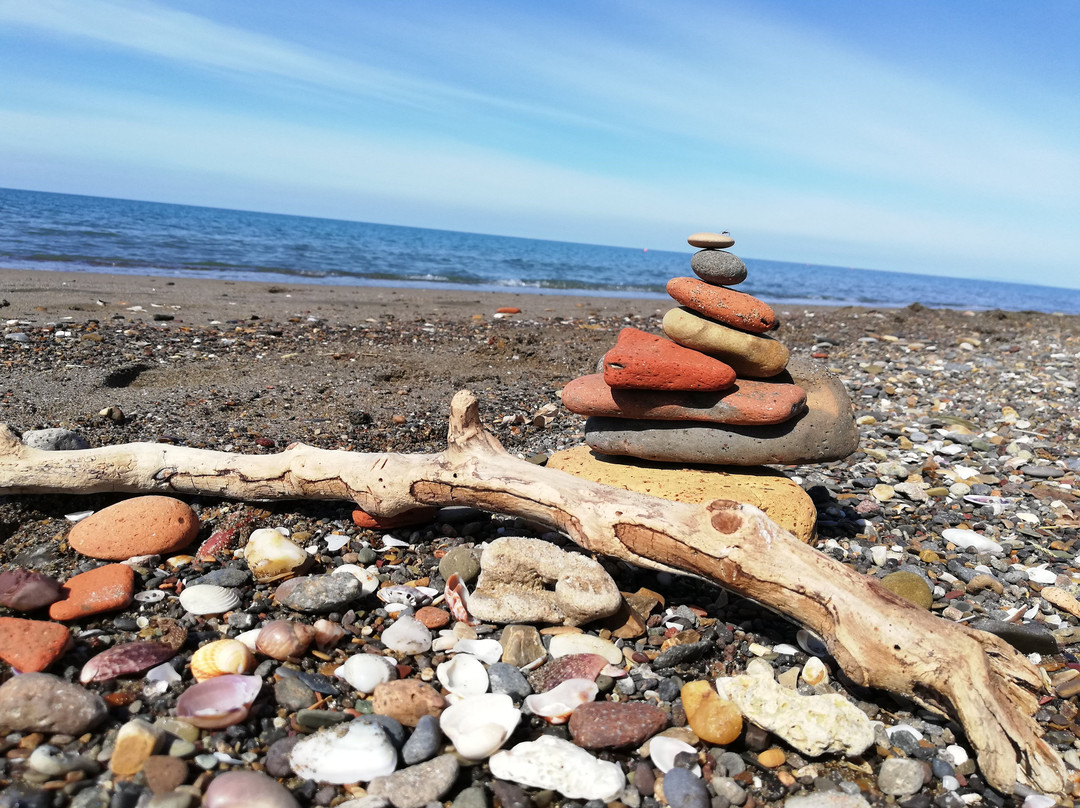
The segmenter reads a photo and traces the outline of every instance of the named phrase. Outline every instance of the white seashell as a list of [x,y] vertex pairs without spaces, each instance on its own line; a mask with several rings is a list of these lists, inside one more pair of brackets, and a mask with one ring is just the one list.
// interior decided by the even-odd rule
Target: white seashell
[[65,515],[65,519],[71,522],[78,522],[92,515],[95,511],[89,510],[70,513]]
[[603,657],[611,664],[621,664],[624,659],[622,651],[611,642],[594,635],[583,634],[562,634],[552,637],[549,649],[550,657],[557,658],[571,654],[588,653],[597,654]]
[[924,739],[923,734],[912,726],[907,724],[899,724],[885,727],[885,731],[889,738],[900,732],[905,732],[911,735],[916,741],[920,741]]
[[179,596],[180,605],[189,613],[195,615],[208,615],[223,614],[235,608],[240,602],[240,598],[234,590],[216,585],[206,584],[198,584],[184,589]]
[[393,651],[410,655],[423,654],[431,648],[432,638],[430,630],[419,621],[409,616],[401,616],[391,626],[383,631],[381,638],[386,647]]
[[941,535],[944,540],[953,544],[962,549],[970,549],[980,552],[987,552],[998,554],[1003,552],[1003,547],[990,539],[971,530],[966,530],[955,528],[948,528],[942,531]]
[[829,676],[827,667],[820,658],[815,656],[810,658],[805,664],[801,672],[801,676],[804,682],[809,685],[814,686],[828,682]]
[[1056,799],[1050,796],[1037,794],[1029,794],[1024,800],[1021,808],[1053,808],[1053,806],[1058,805]]
[[[693,746],[670,736],[658,735],[649,740],[649,755],[654,765],[665,774],[675,765],[675,759],[677,755],[687,752],[697,755],[697,751]],[[700,766],[695,763],[693,770],[696,775],[701,776]]]
[[575,708],[594,699],[598,693],[598,686],[591,679],[573,678],[562,682],[554,688],[545,692],[528,696],[524,701],[524,707],[532,713],[543,718],[551,724],[562,724],[567,722]]
[[798,654],[798,649],[790,644],[785,643],[781,643],[774,646],[772,650],[778,654],[792,656]]
[[256,646],[258,637],[261,631],[261,627],[243,632],[235,637],[236,640],[244,644],[253,654],[256,650]]
[[970,758],[966,750],[958,745],[953,744],[945,747],[945,752],[952,762],[954,766],[961,766]]
[[489,684],[489,677],[486,669],[481,661],[476,657],[469,654],[459,654],[453,658],[437,666],[436,674],[439,681],[449,692],[461,696],[479,695],[487,691]]
[[1052,584],[1056,582],[1058,575],[1054,572],[1046,568],[1046,565],[1041,565],[1025,569],[1030,581],[1042,584]]
[[166,662],[148,670],[145,675],[146,682],[164,682],[167,684],[180,681],[182,677],[173,667],[170,663]]
[[535,741],[519,743],[510,750],[500,752],[492,757],[489,764],[492,774],[499,779],[512,781],[531,787],[554,790],[571,799],[596,800],[609,803],[621,794],[626,784],[625,776],[617,763],[600,760],[571,742],[551,736],[542,736]]
[[473,760],[480,760],[488,757],[501,747],[514,731],[521,717],[521,712],[515,708],[510,695],[487,693],[468,697],[446,708],[440,716],[440,727],[461,756]]
[[296,743],[289,755],[289,762],[297,776],[317,782],[342,784],[366,781],[390,774],[396,769],[398,753],[381,727],[375,724],[354,721],[324,728]]
[[432,643],[431,650],[435,652],[441,652],[453,650],[459,640],[451,631],[442,631],[440,636],[434,639]]
[[802,629],[797,632],[796,637],[799,646],[807,653],[816,656],[824,656],[828,654],[827,648],[821,638],[812,632]]
[[396,616],[402,612],[404,612],[411,608],[409,605],[402,603],[388,603],[383,608],[386,613],[390,616]]
[[454,647],[455,652],[473,655],[486,664],[494,664],[501,659],[504,649],[498,640],[492,639],[459,639]]
[[379,588],[380,582],[377,574],[371,570],[352,564],[344,564],[334,569],[331,574],[349,574],[356,578],[361,584],[363,595],[370,595]]
[[410,546],[408,542],[401,540],[389,534],[382,535],[382,542],[383,546],[382,550],[377,550],[377,552],[382,552],[390,548],[408,547]]
[[147,603],[159,602],[165,598],[165,592],[161,590],[146,590],[135,594],[133,598],[137,601]]
[[255,579],[261,582],[275,581],[295,575],[310,562],[311,558],[306,551],[289,540],[280,530],[263,528],[252,532],[244,549],[244,557]]
[[372,693],[378,685],[397,678],[397,671],[394,661],[388,657],[372,654],[358,654],[350,657],[339,667],[334,672],[336,676],[345,680],[356,690],[362,693]]
[[348,544],[350,540],[350,537],[339,534],[331,534],[326,537],[327,549],[331,552],[336,552]]

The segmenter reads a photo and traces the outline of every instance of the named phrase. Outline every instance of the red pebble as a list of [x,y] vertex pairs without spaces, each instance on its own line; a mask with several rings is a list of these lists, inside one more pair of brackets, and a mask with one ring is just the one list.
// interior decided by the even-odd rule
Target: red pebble
[[67,581],[61,589],[62,599],[49,606],[49,617],[54,620],[69,620],[78,619],[126,607],[133,601],[134,573],[131,567],[121,564],[110,564],[77,575]]
[[71,642],[68,628],[57,623],[8,617],[0,617],[0,658],[21,673],[42,672],[61,657]]
[[769,305],[751,295],[721,286],[711,285],[696,278],[679,277],[670,279],[666,287],[669,295],[679,303],[705,316],[735,328],[755,333],[766,332],[778,326],[775,314]]
[[395,516],[385,517],[374,516],[359,508],[352,512],[352,519],[355,525],[362,528],[375,529],[389,529],[425,523],[432,521],[436,509],[428,507],[419,507],[404,512]]
[[696,391],[715,391],[730,387],[735,381],[735,371],[728,365],[715,358],[677,344],[671,340],[633,328],[624,328],[620,332],[615,346],[603,356],[603,379],[613,388],[634,389]]
[[443,628],[450,623],[450,615],[446,610],[431,606],[426,606],[417,610],[414,617],[426,627],[433,630]]
[[502,314],[517,314],[521,313],[521,309],[517,307],[497,307],[497,313]]

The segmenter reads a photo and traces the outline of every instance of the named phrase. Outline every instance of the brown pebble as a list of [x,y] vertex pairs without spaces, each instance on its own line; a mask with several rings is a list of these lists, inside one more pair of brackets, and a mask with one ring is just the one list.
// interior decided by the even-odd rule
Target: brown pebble
[[411,679],[386,682],[378,685],[372,695],[372,708],[375,713],[390,716],[406,726],[415,727],[422,716],[427,715],[439,716],[447,705],[445,699],[431,686],[423,682]]
[[182,759],[166,755],[152,755],[143,763],[142,771],[151,790],[155,794],[160,794],[172,791],[184,783],[188,775],[188,764]]
[[667,713],[654,705],[641,702],[589,702],[578,707],[572,712],[569,723],[569,729],[575,744],[588,749],[603,749],[637,745],[664,729],[668,723]]
[[786,756],[783,750],[777,747],[772,747],[758,754],[758,763],[765,768],[776,768],[782,765],[786,762]]

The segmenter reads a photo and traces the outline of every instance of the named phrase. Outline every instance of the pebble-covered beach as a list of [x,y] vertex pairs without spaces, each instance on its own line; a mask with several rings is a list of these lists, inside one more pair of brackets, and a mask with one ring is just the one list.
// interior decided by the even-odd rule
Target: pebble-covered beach
[[[708,583],[601,559],[599,568],[635,608],[633,616],[566,627],[506,620],[457,623],[445,594],[451,575],[473,587],[482,546],[505,537],[539,538],[571,552],[566,538],[523,520],[462,508],[444,509],[403,528],[359,527],[352,503],[325,501],[236,502],[187,497],[197,527],[158,548],[127,544],[119,517],[89,522],[130,495],[0,495],[0,574],[23,569],[71,584],[57,602],[0,612],[0,806],[337,805],[410,808],[436,803],[462,808],[806,806],[1053,805],[1027,790],[1005,795],[986,786],[961,727],[889,693],[858,688],[795,624]],[[510,452],[536,463],[584,441],[584,418],[562,408],[558,393],[572,379],[591,372],[625,326],[659,334],[666,301],[234,283],[0,270],[0,420],[19,432],[66,429],[95,447],[138,441],[266,455],[295,442],[360,452],[437,452],[444,448],[450,397],[465,387],[476,393],[483,422]],[[1045,671],[1050,685],[1036,716],[1074,781],[1080,781],[1080,622],[1078,549],[1080,458],[1080,317],[1031,312],[779,307],[777,335],[795,356],[817,360],[841,378],[856,408],[860,450],[840,462],[781,468],[810,495],[818,511],[814,547],[863,574],[885,579],[944,620],[968,622],[1004,637]],[[870,745],[855,755],[809,752],[717,704],[715,681],[745,675],[747,668],[802,698],[836,693],[869,722]],[[194,687],[210,645],[280,620],[311,627],[304,650],[279,657],[226,645],[249,693],[242,718],[224,727],[198,727],[180,698]],[[321,585],[302,589],[259,573],[243,543],[260,529],[272,529],[302,550],[295,571]],[[567,723],[550,723],[524,702],[561,679],[593,681]],[[507,737],[488,750],[475,727],[454,740],[453,701],[503,695],[478,710],[509,726]],[[97,654],[132,643],[108,664],[149,663],[137,671],[91,678],[84,666]],[[371,764],[362,778],[330,771],[341,746]],[[48,657],[47,675],[14,674],[9,660]],[[350,682],[338,670],[356,657],[367,659]],[[578,660],[560,671],[557,652]],[[476,663],[445,665],[472,652]]]

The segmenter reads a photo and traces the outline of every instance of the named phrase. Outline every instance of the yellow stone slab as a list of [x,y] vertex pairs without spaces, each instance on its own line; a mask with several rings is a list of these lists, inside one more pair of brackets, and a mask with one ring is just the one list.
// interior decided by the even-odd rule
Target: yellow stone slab
[[549,458],[547,466],[592,481],[685,503],[706,503],[716,499],[727,499],[753,505],[763,511],[774,521],[804,542],[810,542],[815,538],[817,513],[810,496],[797,484],[779,472],[766,468],[740,467],[729,472],[721,467],[690,467],[596,454],[586,444],[555,453]]

